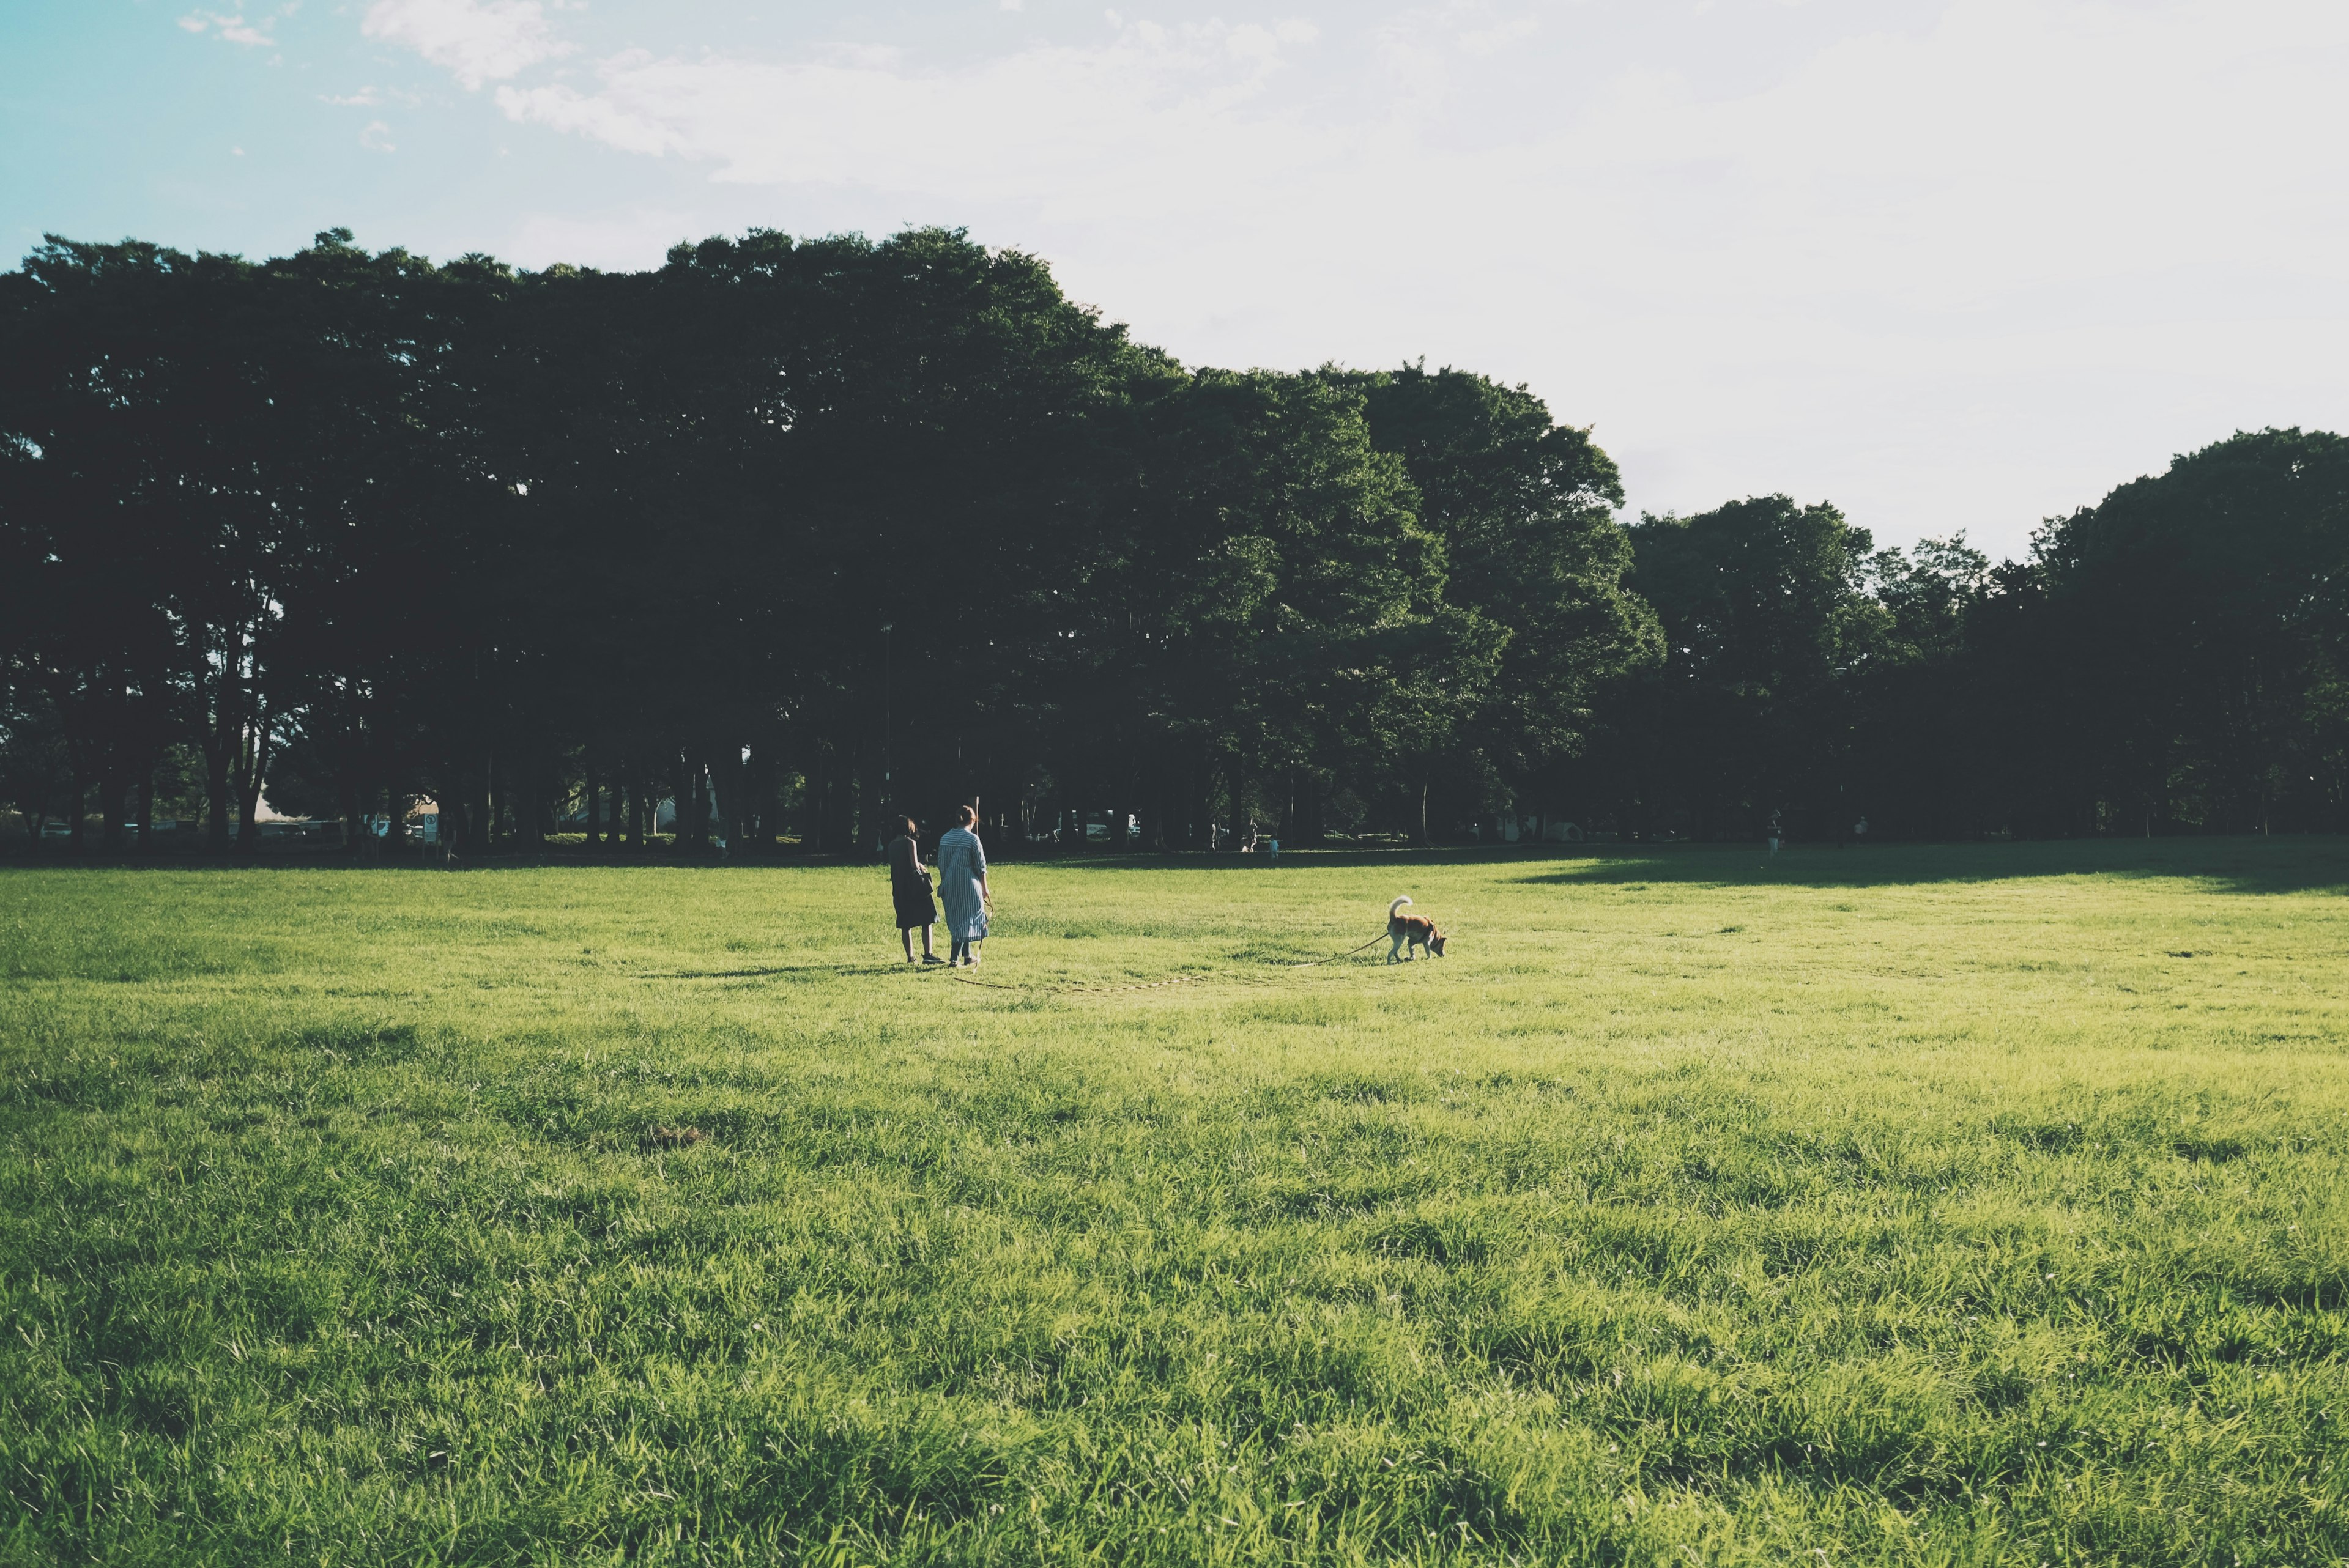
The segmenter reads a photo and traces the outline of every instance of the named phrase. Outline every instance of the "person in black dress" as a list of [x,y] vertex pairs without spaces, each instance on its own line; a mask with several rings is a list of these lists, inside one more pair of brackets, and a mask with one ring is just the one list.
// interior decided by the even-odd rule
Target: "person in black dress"
[[908,817],[901,821],[901,836],[889,846],[888,855],[895,911],[906,961],[913,964],[913,930],[920,928],[923,951],[921,963],[935,965],[942,962],[934,952],[933,931],[937,916],[927,870],[919,855],[917,822]]

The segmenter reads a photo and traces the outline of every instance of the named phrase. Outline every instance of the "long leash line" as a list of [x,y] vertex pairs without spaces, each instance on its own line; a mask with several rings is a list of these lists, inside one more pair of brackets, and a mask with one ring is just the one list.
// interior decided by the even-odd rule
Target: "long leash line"
[[[1051,994],[1082,993],[1099,995],[1123,993],[1170,987],[1235,975],[1244,975],[1245,972],[1227,971],[1186,975],[1156,981],[1116,985],[1098,985],[1082,983],[1069,983],[1051,985],[983,980],[958,972],[948,976],[957,983],[999,990]],[[1322,965],[1348,959],[1390,938],[1381,933],[1348,952],[1283,966],[1293,971]]]

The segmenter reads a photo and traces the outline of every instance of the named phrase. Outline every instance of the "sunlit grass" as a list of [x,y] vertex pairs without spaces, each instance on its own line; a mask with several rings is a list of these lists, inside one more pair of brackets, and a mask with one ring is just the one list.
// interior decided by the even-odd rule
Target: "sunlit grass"
[[[2344,1143],[2349,1133],[2349,845],[2237,841],[1761,853],[1716,850],[1182,868],[1006,864],[983,978],[1003,985],[1198,980],[1120,995],[981,988],[896,964],[884,876],[868,870],[16,872],[0,875],[0,1555],[12,1562],[711,1562],[2328,1563],[2349,1553]],[[1289,968],[1362,942],[1400,892],[1454,934],[1447,960]],[[656,1125],[708,1134],[684,1150],[651,1141]]]

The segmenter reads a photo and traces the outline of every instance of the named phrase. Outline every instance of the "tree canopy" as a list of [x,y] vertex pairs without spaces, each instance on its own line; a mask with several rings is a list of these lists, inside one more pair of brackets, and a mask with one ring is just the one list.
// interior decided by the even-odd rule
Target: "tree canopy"
[[1628,835],[1752,836],[1774,818],[1798,834],[1991,834],[2341,826],[2349,780],[2348,445],[2297,429],[2237,435],[2044,529],[2031,560],[1994,566],[1959,538],[1887,551],[1832,506],[1771,495],[1626,524],[1615,464],[1529,391],[1461,369],[1240,371],[1185,366],[1066,298],[1039,260],[923,228],[879,240],[755,232],[676,247],[660,268],[630,274],[364,252],[340,229],[267,261],[51,239],[0,281],[0,786],[30,820],[98,814],[118,846],[168,785],[200,801],[213,849],[254,843],[258,802],[399,823],[427,797],[453,845],[533,844],[565,818],[603,843],[643,845],[664,800],[681,841],[854,849],[895,815],[976,797],[999,835],[1081,839],[1089,820],[1156,848],[1195,848],[1251,820],[1299,841],[1366,829],[1453,840],[1530,814]]

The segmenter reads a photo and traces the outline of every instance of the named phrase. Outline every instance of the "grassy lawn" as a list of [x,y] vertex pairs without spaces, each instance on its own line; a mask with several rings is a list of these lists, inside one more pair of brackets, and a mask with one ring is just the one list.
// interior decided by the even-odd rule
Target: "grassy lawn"
[[[877,869],[0,872],[0,1561],[14,1563],[2328,1563],[2349,1554],[2348,843],[2300,840],[1760,852],[1716,850],[1284,861],[1276,868],[1004,865],[985,980],[1108,985],[1199,973],[1195,984],[1111,993],[982,988],[898,965]],[[1371,937],[1397,892],[1454,934],[1444,961],[1283,968]],[[656,1125],[706,1132],[688,1149],[653,1143]]]

